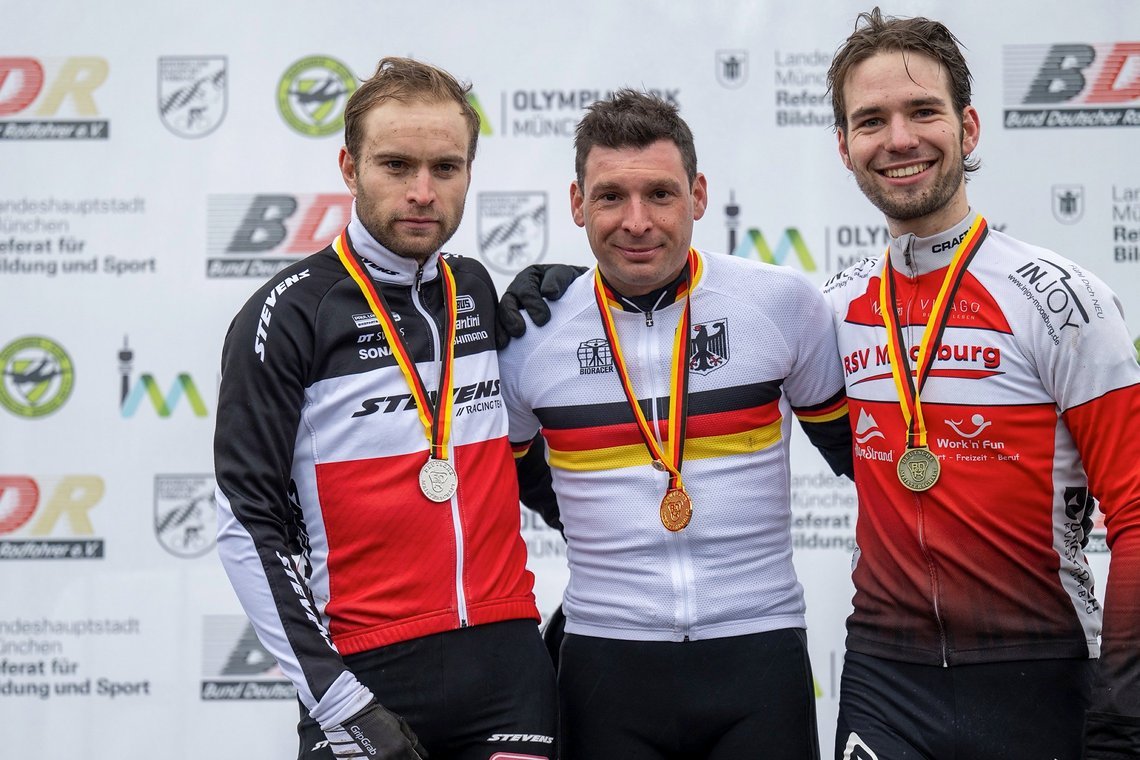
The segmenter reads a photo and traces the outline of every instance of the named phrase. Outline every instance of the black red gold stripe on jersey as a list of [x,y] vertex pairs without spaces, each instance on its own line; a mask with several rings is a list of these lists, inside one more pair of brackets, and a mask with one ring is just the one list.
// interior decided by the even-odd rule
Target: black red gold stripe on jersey
[[[779,409],[780,387],[778,381],[695,393],[690,395],[684,458],[691,460],[715,458],[749,453],[768,448],[781,440],[782,417]],[[652,464],[651,455],[644,445],[641,432],[627,404],[622,402],[535,409],[548,447],[550,466],[563,469],[584,471],[616,469]],[[658,420],[663,418],[667,399],[657,399]],[[641,399],[639,406],[644,417],[649,411],[650,403]],[[516,456],[526,452],[528,442],[515,447]],[[657,430],[662,432],[664,423],[658,422]]]
[[848,413],[847,397],[845,391],[840,391],[838,394],[824,402],[816,405],[804,407],[795,407],[793,411],[797,419],[804,423],[826,423],[845,417]]
[[340,260],[361,291],[382,329],[389,346],[415,400],[418,414],[430,447],[430,459],[447,460],[454,399],[453,386],[454,349],[457,315],[456,288],[454,277],[442,254],[437,259],[443,285],[446,320],[439,350],[440,362],[438,393],[430,394],[425,387],[416,365],[396,326],[390,310],[381,293],[375,286],[362,260],[353,248],[346,230],[333,241],[333,246]]
[[927,431],[922,412],[920,395],[942,340],[955,295],[965,275],[967,267],[987,235],[988,227],[984,217],[978,215],[956,250],[947,268],[920,341],[914,370],[912,371],[903,340],[901,321],[898,316],[896,276],[890,262],[890,249],[886,254],[880,283],[879,304],[887,335],[887,346],[892,375],[907,428],[907,448],[927,448]]

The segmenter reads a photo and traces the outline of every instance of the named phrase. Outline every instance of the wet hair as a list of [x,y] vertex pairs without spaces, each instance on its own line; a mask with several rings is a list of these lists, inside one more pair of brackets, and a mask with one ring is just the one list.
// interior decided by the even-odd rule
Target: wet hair
[[[883,16],[879,8],[875,7],[872,11],[858,14],[853,32],[836,52],[827,75],[828,88],[831,92],[835,129],[845,134],[848,128],[844,90],[846,79],[856,65],[881,52],[917,53],[928,56],[940,64],[947,73],[952,103],[960,121],[964,109],[971,104],[971,74],[961,50],[961,42],[943,23],[923,17],[905,18]],[[968,172],[978,169],[978,161],[966,158],[964,169]]]
[[350,156],[356,160],[364,137],[364,119],[370,110],[386,101],[437,103],[456,102],[468,125],[469,134],[468,163],[474,159],[480,127],[480,117],[467,98],[472,86],[461,84],[452,75],[434,66],[403,57],[386,57],[379,61],[375,73],[354,91],[347,102],[344,115],[345,129],[345,146]]
[[629,148],[645,148],[661,140],[668,140],[675,144],[681,154],[682,164],[691,185],[697,174],[697,159],[691,130],[679,114],[677,107],[654,95],[623,87],[607,98],[591,104],[576,127],[575,146],[575,170],[579,186],[583,186],[586,161],[590,150],[596,146],[614,149]]

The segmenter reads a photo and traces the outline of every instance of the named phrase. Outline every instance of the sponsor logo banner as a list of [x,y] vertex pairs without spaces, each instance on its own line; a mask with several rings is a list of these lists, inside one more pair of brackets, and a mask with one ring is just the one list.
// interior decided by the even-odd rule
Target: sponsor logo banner
[[287,69],[279,81],[277,92],[277,105],[282,118],[295,131],[308,137],[323,137],[342,132],[344,127],[343,113],[349,97],[357,88],[357,78],[345,64],[329,56],[315,55],[298,60]]
[[228,86],[227,59],[223,56],[179,57],[170,56],[158,58],[158,111],[163,124],[177,136],[188,138],[202,137],[214,131],[221,123],[226,115]]
[[493,270],[512,275],[527,266],[541,261],[547,248],[547,193],[535,192],[480,192],[477,198],[478,245],[482,258]]
[[261,644],[248,620],[242,616],[228,615],[209,615],[203,617],[203,677],[200,687],[200,700],[205,701],[255,701],[296,699],[296,689],[283,675],[273,656]]
[[175,556],[185,558],[199,557],[209,552],[216,544],[216,518],[215,481],[211,474],[184,474],[180,475],[156,475],[154,482],[154,525],[156,538],[162,547]]
[[1140,127],[1140,42],[1110,42],[1103,43],[1026,44],[1006,45],[1003,50],[1004,125],[1007,129],[1097,127]]
[[0,387],[0,405],[13,414],[27,418],[43,417],[57,411],[69,398],[74,387],[75,373],[72,361],[64,348],[51,339],[40,336],[27,336],[15,340],[0,349],[0,372],[4,373]]
[[90,56],[62,58],[0,57],[0,140],[106,140],[109,136],[109,120],[101,119],[95,95],[108,77],[109,66],[105,58]]
[[90,512],[101,501],[105,491],[104,481],[96,475],[73,475],[34,478],[28,475],[0,475],[0,560],[57,560],[100,559],[104,558],[104,540],[96,536]]

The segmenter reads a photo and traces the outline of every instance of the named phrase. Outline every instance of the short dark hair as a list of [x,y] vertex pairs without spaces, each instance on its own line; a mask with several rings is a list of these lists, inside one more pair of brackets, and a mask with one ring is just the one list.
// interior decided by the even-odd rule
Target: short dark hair
[[344,115],[345,129],[345,148],[354,161],[358,156],[364,134],[364,117],[371,109],[387,100],[406,102],[415,100],[431,103],[453,101],[459,106],[469,128],[468,162],[472,161],[475,155],[480,127],[480,117],[467,98],[471,84],[461,84],[448,72],[425,63],[402,57],[385,57],[378,63],[375,73],[354,91],[347,102]]
[[586,161],[590,150],[596,146],[616,149],[632,147],[644,148],[660,140],[667,140],[674,143],[680,151],[682,163],[691,185],[697,174],[697,160],[692,133],[685,121],[681,118],[677,107],[657,96],[623,87],[606,98],[592,103],[576,127],[575,148],[575,170],[579,186],[583,186]]
[[[877,6],[872,11],[858,14],[853,32],[836,52],[827,75],[827,81],[832,99],[835,129],[846,134],[847,124],[844,85],[852,69],[861,62],[881,52],[912,52],[926,55],[938,62],[947,72],[953,106],[960,119],[965,108],[971,104],[971,86],[972,76],[961,50],[961,42],[943,23],[923,17],[905,18],[884,16]],[[967,159],[964,164],[966,172],[978,169],[978,161]]]

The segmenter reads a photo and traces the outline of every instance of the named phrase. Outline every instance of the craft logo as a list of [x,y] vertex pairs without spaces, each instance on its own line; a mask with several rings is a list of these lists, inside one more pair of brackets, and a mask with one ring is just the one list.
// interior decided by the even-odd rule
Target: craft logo
[[201,683],[200,700],[205,701],[255,701],[296,699],[296,691],[292,684],[284,677],[274,658],[259,641],[252,626],[245,617],[233,615],[209,615],[203,617],[203,679]]
[[1054,185],[1052,189],[1052,208],[1055,219],[1064,224],[1074,224],[1082,218],[1084,211],[1084,189],[1082,185]]
[[27,57],[0,57],[0,140],[44,140],[107,139],[109,135],[109,121],[100,118],[94,95],[108,77],[109,67],[105,58],[87,56],[55,59],[39,59]]
[[353,198],[347,194],[292,195],[277,194],[215,195],[207,199],[207,261],[206,274],[208,278],[240,278],[251,277],[264,280],[308,254],[315,253],[326,246],[343,230],[350,220]]
[[718,50],[715,55],[715,71],[717,80],[724,88],[735,89],[742,87],[747,81],[749,72],[749,58],[747,50]]
[[547,193],[536,192],[480,192],[477,198],[478,245],[481,256],[493,270],[512,275],[527,266],[541,261],[547,248]]
[[214,131],[226,116],[228,87],[227,60],[224,56],[204,56],[200,57],[159,57],[158,62],[158,111],[163,124],[176,135],[187,138],[202,137]]
[[208,417],[208,411],[192,378],[188,373],[179,373],[165,396],[153,375],[144,372],[132,385],[133,352],[125,336],[123,346],[118,353],[121,380],[120,389],[120,400],[121,414],[122,418],[133,418],[144,398],[148,399],[159,417],[165,419],[171,417],[184,396],[194,415],[201,418]]
[[27,336],[15,340],[0,349],[0,371],[3,375],[0,385],[0,405],[17,416],[29,418],[43,417],[57,411],[67,400],[73,391],[75,375],[73,364],[68,354],[58,343],[41,336]]
[[330,57],[317,55],[304,58],[291,65],[280,79],[277,90],[277,103],[280,114],[289,126],[299,133],[311,137],[322,137],[341,132],[344,127],[343,113],[349,97],[357,88],[357,79],[344,63]]
[[216,517],[215,482],[211,474],[186,475],[156,475],[154,482],[154,523],[156,539],[169,552],[177,557],[190,558],[204,555],[214,547],[216,538]]
[[705,376],[728,363],[729,357],[729,347],[727,329],[727,319],[723,318],[713,321],[692,325],[690,337],[690,356],[689,371]]
[[1140,42],[1005,45],[1003,50],[1004,92],[1004,124],[1007,129],[1140,126]]
[[[101,500],[105,491],[104,481],[95,475],[69,475],[60,477],[35,479],[26,475],[0,475],[0,560],[34,559],[39,560],[100,559],[104,558],[104,540],[94,536],[94,528],[89,513]],[[45,538],[56,533],[64,533],[69,538]],[[13,534],[27,538],[8,538]]]
[[784,265],[790,253],[794,252],[801,269],[806,272],[814,272],[818,268],[799,230],[793,227],[786,228],[774,249],[770,247],[766,238],[759,228],[748,228],[738,241],[738,233],[740,208],[735,202],[734,192],[730,192],[730,200],[726,208],[726,226],[728,233],[728,249],[733,255],[766,263]]
[[611,373],[615,371],[613,358],[608,341],[602,337],[581,342],[577,350],[577,357],[580,364],[580,375]]

